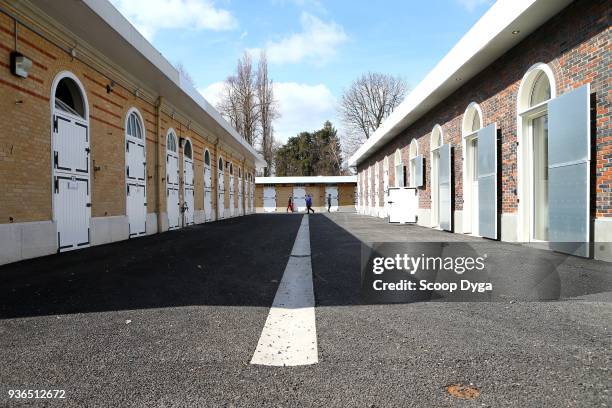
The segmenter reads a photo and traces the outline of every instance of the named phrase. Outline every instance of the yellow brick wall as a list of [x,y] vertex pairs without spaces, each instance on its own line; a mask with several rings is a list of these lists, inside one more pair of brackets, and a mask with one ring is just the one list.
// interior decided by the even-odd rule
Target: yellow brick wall
[[[165,143],[167,131],[171,126],[179,137],[191,138],[193,150],[196,210],[203,210],[203,160],[204,148],[208,148],[211,154],[213,186],[213,214],[216,203],[216,161],[213,137],[207,138],[187,128],[184,124],[162,112],[159,136],[157,132],[157,108],[116,83],[111,93],[107,93],[106,86],[112,80],[23,26],[19,26],[17,42],[18,50],[34,62],[27,80],[10,74],[9,56],[14,47],[14,28],[12,20],[0,13],[0,119],[8,125],[0,135],[0,183],[2,190],[0,197],[0,223],[48,220],[52,218],[51,109],[51,91],[53,79],[62,71],[71,71],[83,85],[88,103],[89,119],[92,217],[124,215],[126,211],[125,180],[125,140],[124,125],[127,112],[132,107],[137,108],[144,121],[147,161],[147,194],[148,212],[165,211],[165,182],[159,186],[161,202],[157,202],[156,142],[160,141],[161,155],[160,170],[165,180]],[[236,172],[239,160],[224,149],[221,141],[218,149],[224,157],[233,160]],[[179,148],[179,165],[182,176],[183,151]],[[254,161],[248,161],[244,166],[254,172]]]

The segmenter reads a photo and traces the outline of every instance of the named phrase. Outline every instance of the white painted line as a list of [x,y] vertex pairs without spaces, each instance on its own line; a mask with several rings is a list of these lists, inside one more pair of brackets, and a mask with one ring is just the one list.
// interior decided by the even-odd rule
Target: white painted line
[[276,366],[293,366],[314,364],[318,363],[318,355],[311,260],[308,215],[304,215],[292,251],[291,255],[278,288],[271,308],[250,364]]

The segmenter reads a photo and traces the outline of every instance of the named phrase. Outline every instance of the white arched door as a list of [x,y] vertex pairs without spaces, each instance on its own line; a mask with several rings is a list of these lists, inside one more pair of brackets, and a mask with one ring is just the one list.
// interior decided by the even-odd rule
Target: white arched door
[[207,150],[205,150],[204,155],[204,205],[205,221],[207,222],[212,220],[212,180],[211,161],[210,152]]
[[129,237],[135,237],[145,235],[146,231],[146,217],[147,213],[146,202],[146,156],[144,128],[142,118],[136,109],[131,109],[126,117],[125,129],[126,145],[125,149],[126,173],[126,213],[128,218],[129,230]]
[[180,227],[180,212],[179,189],[178,141],[173,129],[170,129],[167,134],[166,149],[166,188],[167,192],[166,197],[166,203],[168,219],[168,229],[175,229]]
[[183,219],[184,225],[190,225],[194,224],[194,177],[193,154],[193,148],[190,140],[186,138],[183,150]]
[[51,106],[52,118],[52,131],[53,217],[57,227],[58,251],[65,251],[88,246],[90,242],[90,220],[91,216],[90,183],[90,151],[88,109],[86,97],[81,84],[77,77],[67,71],[58,75],[54,81]]
[[233,163],[230,162],[229,165],[229,212],[231,218],[235,215],[235,188],[234,183],[235,181],[233,171]]
[[217,187],[217,206],[219,218],[224,218],[225,214],[225,191],[224,168],[224,163],[222,158],[219,158],[218,161]]
[[242,174],[242,169],[238,167],[238,215],[243,215],[244,205],[243,195]]

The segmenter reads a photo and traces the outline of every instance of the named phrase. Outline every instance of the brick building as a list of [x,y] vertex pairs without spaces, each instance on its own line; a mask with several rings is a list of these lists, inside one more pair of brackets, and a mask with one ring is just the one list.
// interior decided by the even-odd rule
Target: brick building
[[255,200],[255,208],[257,213],[272,212],[287,212],[289,196],[292,198],[295,212],[306,212],[305,196],[309,194],[312,198],[312,206],[315,211],[327,211],[331,199],[331,211],[355,211],[357,176],[306,176],[304,177],[256,177]]
[[350,164],[358,170],[358,212],[385,217],[384,195],[388,186],[417,186],[419,199],[418,225],[513,242],[538,242],[562,252],[612,261],[612,135],[610,131],[611,77],[610,0],[524,0],[497,2],[450,51],[350,159]]
[[131,238],[254,211],[254,173],[265,163],[251,146],[220,116],[158,51],[140,35],[108,1],[0,1],[0,115],[6,125],[0,136],[0,264],[71,249]]

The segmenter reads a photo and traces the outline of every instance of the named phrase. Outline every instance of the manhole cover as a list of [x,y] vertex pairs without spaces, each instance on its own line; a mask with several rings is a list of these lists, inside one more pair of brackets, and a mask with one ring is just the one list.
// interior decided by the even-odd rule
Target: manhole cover
[[447,386],[446,385],[446,389],[449,394],[455,397],[463,399],[473,399],[477,398],[480,394],[480,390],[476,387],[472,385],[456,384],[452,384]]

